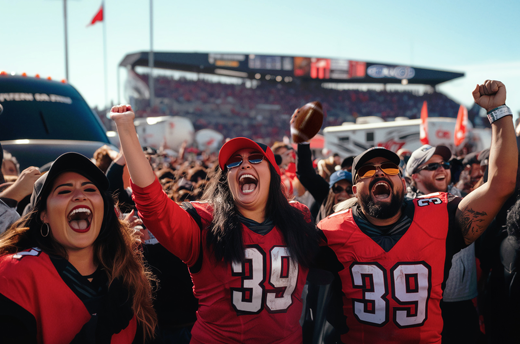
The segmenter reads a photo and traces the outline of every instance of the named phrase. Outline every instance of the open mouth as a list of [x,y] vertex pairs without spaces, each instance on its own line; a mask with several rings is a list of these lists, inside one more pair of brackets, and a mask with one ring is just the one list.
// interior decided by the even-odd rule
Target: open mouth
[[80,206],[72,209],[72,210],[68,215],[68,219],[69,225],[74,231],[81,232],[85,232],[90,229],[90,225],[92,221],[92,211],[88,207]]
[[436,177],[435,180],[440,181],[442,181],[446,179],[446,176],[444,175],[440,175]]
[[391,187],[387,182],[383,181],[378,181],[380,182],[376,182],[372,189],[372,193],[375,198],[378,199],[385,199],[389,197],[391,193]]
[[240,176],[239,183],[240,188],[243,193],[246,194],[252,193],[256,188],[258,183],[258,181],[253,175],[249,174],[242,174],[244,175]]

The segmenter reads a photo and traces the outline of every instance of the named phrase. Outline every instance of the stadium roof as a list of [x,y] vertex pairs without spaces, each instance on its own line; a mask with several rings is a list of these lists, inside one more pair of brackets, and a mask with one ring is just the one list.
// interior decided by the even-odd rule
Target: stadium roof
[[[368,83],[386,84],[391,83],[420,84],[432,86],[464,76],[464,73],[412,67],[407,65],[396,65],[384,63],[316,57],[308,57],[273,55],[263,55],[236,53],[192,53],[170,52],[154,52],[154,67],[165,69],[194,72],[263,80],[292,82],[296,79],[309,82]],[[135,68],[137,66],[149,67],[149,51],[144,51],[126,55],[118,66]]]

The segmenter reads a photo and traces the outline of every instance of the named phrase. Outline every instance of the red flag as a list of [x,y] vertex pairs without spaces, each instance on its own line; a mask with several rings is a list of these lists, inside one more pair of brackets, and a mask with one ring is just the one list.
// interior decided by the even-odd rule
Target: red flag
[[422,144],[429,144],[428,133],[428,127],[427,120],[428,118],[427,103],[428,102],[424,101],[421,111],[421,115],[420,134],[420,140]]
[[454,142],[455,146],[459,146],[464,140],[466,136],[467,131],[468,117],[468,113],[466,108],[462,105],[461,105],[458,113],[455,127],[454,138]]
[[103,2],[101,6],[101,7],[94,17],[89,25],[86,26],[89,26],[94,25],[97,21],[102,22],[103,20]]

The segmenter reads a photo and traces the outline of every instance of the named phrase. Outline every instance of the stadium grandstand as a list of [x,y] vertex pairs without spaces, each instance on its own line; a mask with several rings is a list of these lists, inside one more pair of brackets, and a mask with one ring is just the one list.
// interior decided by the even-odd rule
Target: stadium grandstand
[[[378,116],[389,122],[398,117],[418,118],[423,101],[427,101],[429,117],[456,117],[460,105],[435,89],[437,85],[464,76],[462,73],[370,62],[308,57],[240,54],[190,53],[154,53],[154,80],[153,88],[149,87],[148,51],[126,55],[118,66],[127,68],[128,74],[124,89],[125,98],[130,101],[136,111],[137,117],[163,116],[184,116],[191,120],[196,130],[207,128],[219,131],[226,137],[245,136],[270,142],[289,134],[288,122],[294,110],[311,101],[320,101],[323,105],[326,115],[323,127],[339,125],[344,122],[354,122],[359,116]],[[477,107],[469,110],[469,118],[476,127],[483,126]],[[150,91],[155,105],[150,107]]]

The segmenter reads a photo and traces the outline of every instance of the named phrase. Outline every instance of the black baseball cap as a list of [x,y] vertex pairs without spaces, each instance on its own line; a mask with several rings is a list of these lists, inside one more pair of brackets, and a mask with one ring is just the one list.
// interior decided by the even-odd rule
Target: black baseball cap
[[382,157],[387,159],[399,166],[400,160],[399,156],[395,153],[385,148],[381,147],[373,147],[360,154],[355,157],[352,166],[352,183],[355,184],[356,177],[358,168],[368,161],[374,158],[378,157]]
[[32,211],[41,197],[48,193],[55,179],[64,172],[75,172],[82,175],[94,183],[101,193],[103,193],[108,190],[109,184],[108,180],[103,172],[88,158],[79,153],[69,152],[61,155],[53,162],[48,172],[43,175],[35,182],[33,192],[30,199],[30,202],[24,210],[24,215]]

